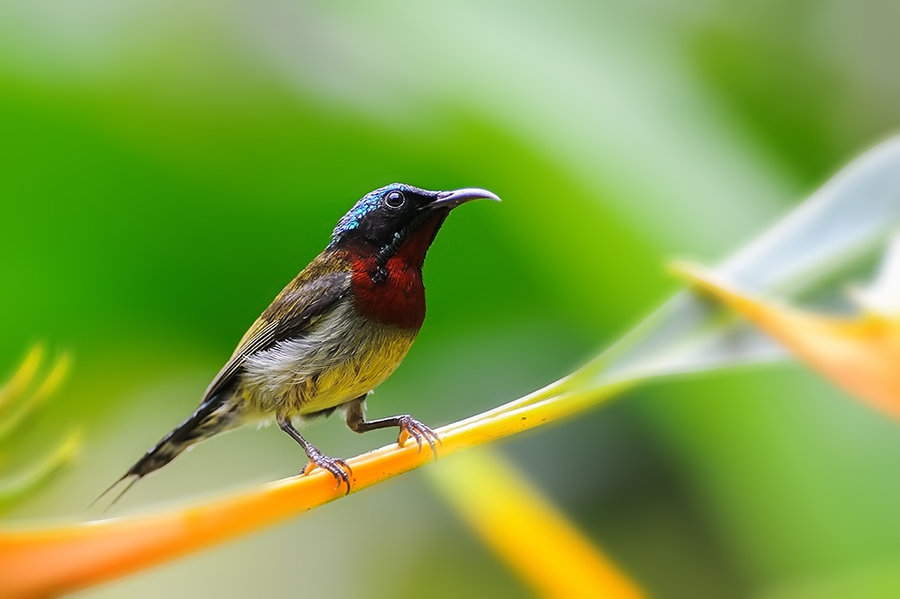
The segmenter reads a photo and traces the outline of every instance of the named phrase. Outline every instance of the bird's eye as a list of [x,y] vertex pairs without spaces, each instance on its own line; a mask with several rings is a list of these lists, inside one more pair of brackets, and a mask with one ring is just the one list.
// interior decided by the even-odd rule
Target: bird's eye
[[390,208],[397,209],[401,208],[405,202],[405,197],[401,192],[397,191],[391,191],[385,196],[384,201],[385,205]]

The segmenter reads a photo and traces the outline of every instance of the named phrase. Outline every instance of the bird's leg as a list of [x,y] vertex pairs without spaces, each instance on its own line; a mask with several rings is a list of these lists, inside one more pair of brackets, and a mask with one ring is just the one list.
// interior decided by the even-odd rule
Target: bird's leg
[[443,444],[437,434],[428,426],[414,419],[409,415],[401,415],[383,418],[369,421],[365,420],[365,406],[366,394],[348,403],[347,405],[346,416],[346,422],[349,428],[356,432],[360,433],[383,428],[396,427],[400,429],[398,444],[403,445],[408,437],[412,437],[416,442],[420,452],[423,445],[423,440],[427,442],[436,459],[438,454],[436,445]]
[[293,425],[289,417],[280,414],[277,418],[278,426],[297,442],[304,450],[310,461],[309,465],[303,470],[304,474],[308,473],[313,465],[321,468],[331,473],[336,481],[336,487],[340,487],[342,483],[346,485],[348,495],[350,490],[350,477],[352,470],[344,460],[330,457],[323,454],[300,434]]

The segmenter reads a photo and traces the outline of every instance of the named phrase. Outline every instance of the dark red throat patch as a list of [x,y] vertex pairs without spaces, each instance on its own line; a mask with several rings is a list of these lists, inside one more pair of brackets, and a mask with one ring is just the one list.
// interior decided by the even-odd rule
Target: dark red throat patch
[[357,309],[364,315],[374,320],[406,329],[419,329],[424,321],[426,308],[422,272],[422,267],[426,253],[446,215],[437,212],[432,218],[426,221],[401,243],[394,254],[384,263],[383,280],[377,275],[373,281],[373,275],[378,269],[376,254],[354,257],[352,282]]

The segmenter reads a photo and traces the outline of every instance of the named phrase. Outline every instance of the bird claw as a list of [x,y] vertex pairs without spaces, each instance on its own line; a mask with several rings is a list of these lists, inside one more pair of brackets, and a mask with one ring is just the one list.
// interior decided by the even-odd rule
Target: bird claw
[[336,482],[335,488],[339,488],[345,484],[347,489],[345,494],[349,494],[350,490],[350,476],[352,476],[352,468],[342,459],[328,457],[317,451],[308,453],[309,463],[302,469],[302,474],[307,475],[318,467],[332,474]]
[[398,437],[398,444],[402,447],[409,438],[413,438],[416,442],[418,447],[418,451],[421,452],[423,445],[423,440],[428,443],[436,460],[438,456],[437,445],[442,445],[442,441],[439,437],[431,428],[408,415],[400,416],[399,423],[400,433]]

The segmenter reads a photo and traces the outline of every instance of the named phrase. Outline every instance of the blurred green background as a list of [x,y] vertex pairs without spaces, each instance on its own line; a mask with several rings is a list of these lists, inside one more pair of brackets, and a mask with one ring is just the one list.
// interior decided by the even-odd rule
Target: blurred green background
[[[850,159],[900,126],[899,4],[888,0],[738,3],[713,0],[610,2],[383,2],[8,0],[0,4],[0,324],[0,366],[10,373],[35,340],[74,354],[74,371],[58,397],[7,446],[2,470],[13,473],[50,449],[72,426],[84,426],[87,442],[78,463],[2,515],[8,523],[83,518],[88,502],[190,411],[243,332],[286,282],[323,247],[336,220],[365,192],[395,180],[435,189],[480,185],[501,195],[505,203],[468,205],[450,218],[425,264],[430,316],[408,360],[369,402],[373,417],[407,411],[436,426],[507,401],[567,373],[624,333],[678,287],[663,269],[667,258],[686,256],[711,264],[753,237]],[[900,432],[895,424],[846,397],[798,366],[778,366],[658,383],[575,420],[497,444],[594,540],[653,595],[663,597],[872,597],[900,595]],[[261,533],[78,595],[84,597],[219,596],[395,597],[424,591],[431,597],[526,596],[531,592],[468,532],[418,471]],[[204,444],[132,490],[113,515],[214,494],[292,474],[305,462],[293,442],[277,430],[242,430]],[[348,456],[392,441],[391,431],[355,436],[334,419],[306,430],[310,438],[331,455]]]

